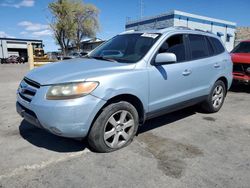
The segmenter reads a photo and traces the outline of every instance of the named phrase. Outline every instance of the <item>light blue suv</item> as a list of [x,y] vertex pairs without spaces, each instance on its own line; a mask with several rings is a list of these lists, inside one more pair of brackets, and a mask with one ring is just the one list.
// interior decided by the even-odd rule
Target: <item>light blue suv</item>
[[187,28],[174,27],[161,30],[141,31],[130,31],[119,34],[99,47],[83,58],[54,63],[35,69],[27,74],[21,82],[17,92],[17,112],[27,121],[54,134],[65,137],[78,138],[88,137],[89,144],[96,152],[110,152],[121,148],[129,144],[135,136],[139,125],[151,118],[192,105],[200,103],[203,109],[210,113],[219,111],[232,81],[232,64],[230,56],[223,46],[218,37],[210,33],[192,30]]

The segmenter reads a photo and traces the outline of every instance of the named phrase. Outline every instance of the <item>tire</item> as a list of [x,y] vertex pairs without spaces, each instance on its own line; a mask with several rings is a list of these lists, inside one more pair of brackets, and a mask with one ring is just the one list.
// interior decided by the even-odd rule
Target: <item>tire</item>
[[89,145],[93,151],[97,152],[101,152],[105,153],[114,151],[122,148],[130,144],[135,136],[138,129],[139,121],[138,113],[133,105],[124,101],[120,101],[122,102],[113,103],[104,108],[95,121],[89,133],[88,137],[88,141]]
[[218,112],[221,108],[224,102],[226,94],[226,88],[224,82],[218,79],[212,88],[210,93],[206,101],[203,102],[201,106],[204,111],[208,113],[213,113]]

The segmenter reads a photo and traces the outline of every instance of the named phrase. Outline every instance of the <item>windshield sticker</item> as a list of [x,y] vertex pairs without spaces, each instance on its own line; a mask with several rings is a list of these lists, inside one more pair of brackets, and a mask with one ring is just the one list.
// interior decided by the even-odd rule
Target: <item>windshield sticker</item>
[[156,38],[160,35],[159,34],[149,33],[144,33],[140,36],[145,37],[147,37],[155,39]]

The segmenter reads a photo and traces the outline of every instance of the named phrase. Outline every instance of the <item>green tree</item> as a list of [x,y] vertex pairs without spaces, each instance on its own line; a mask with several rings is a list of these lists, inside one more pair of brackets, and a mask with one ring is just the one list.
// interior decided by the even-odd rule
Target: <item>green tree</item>
[[86,37],[94,37],[99,28],[99,24],[98,19],[99,11],[94,5],[90,4],[85,4],[79,0],[58,0],[49,4],[49,9],[53,16],[50,25],[53,31],[56,41],[60,46],[64,55],[66,55],[71,44],[75,44],[80,51],[80,42]]
[[95,37],[96,35],[96,33],[99,29],[99,23],[98,19],[99,11],[94,5],[90,4],[81,4],[75,12],[74,11],[75,23],[77,24],[76,28],[76,32],[74,36],[74,40],[73,41],[76,46],[79,51],[80,49],[80,44],[83,39],[87,37]]

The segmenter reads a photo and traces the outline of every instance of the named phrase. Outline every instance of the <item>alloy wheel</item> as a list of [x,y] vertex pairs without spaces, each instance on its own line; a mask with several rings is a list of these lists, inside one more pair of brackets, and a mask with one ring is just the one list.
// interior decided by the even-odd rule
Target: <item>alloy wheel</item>
[[213,106],[215,109],[219,108],[222,104],[224,97],[224,90],[222,86],[221,85],[217,85],[219,86],[216,86],[213,92],[212,98],[212,102]]
[[107,121],[104,127],[104,139],[105,143],[108,147],[113,148],[113,149],[122,147],[125,144],[130,140],[133,135],[135,125],[135,121],[131,113],[125,110],[121,110],[117,112],[116,112],[110,116],[110,117]]

